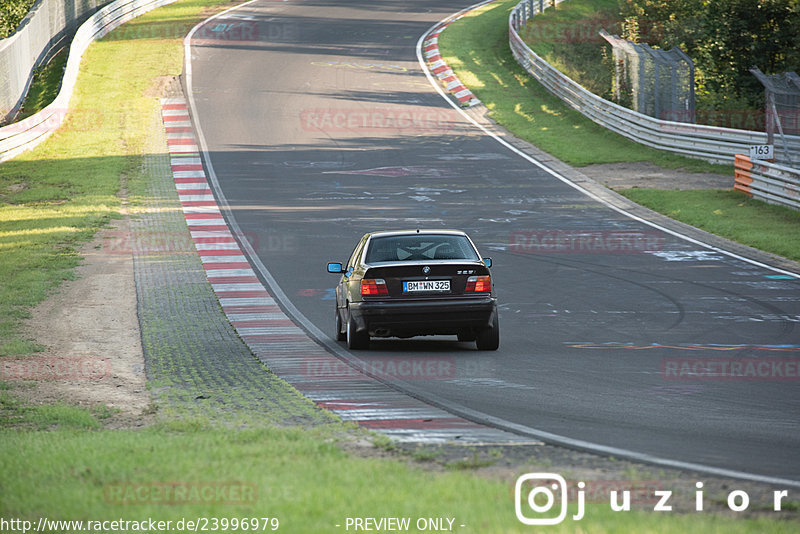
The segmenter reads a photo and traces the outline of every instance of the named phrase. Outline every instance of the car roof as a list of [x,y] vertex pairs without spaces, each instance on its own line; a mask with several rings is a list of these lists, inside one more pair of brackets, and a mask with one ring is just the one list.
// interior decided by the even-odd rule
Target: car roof
[[416,229],[414,230],[384,231],[369,232],[368,236],[373,237],[397,236],[410,235],[451,235],[466,236],[466,232],[459,230],[443,230],[421,229]]

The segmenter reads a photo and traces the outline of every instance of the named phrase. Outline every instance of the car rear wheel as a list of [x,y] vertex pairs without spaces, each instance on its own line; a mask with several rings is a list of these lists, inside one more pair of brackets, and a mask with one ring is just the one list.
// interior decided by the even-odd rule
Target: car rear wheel
[[357,331],[355,321],[350,317],[347,324],[346,337],[347,345],[349,349],[354,350],[366,349],[369,345],[369,333],[366,331]]
[[495,313],[491,327],[485,328],[478,331],[476,338],[476,345],[479,350],[484,350],[493,351],[499,349],[499,323],[497,313]]
[[341,317],[337,307],[335,310],[335,339],[338,341],[345,341],[347,337],[346,333],[343,328]]

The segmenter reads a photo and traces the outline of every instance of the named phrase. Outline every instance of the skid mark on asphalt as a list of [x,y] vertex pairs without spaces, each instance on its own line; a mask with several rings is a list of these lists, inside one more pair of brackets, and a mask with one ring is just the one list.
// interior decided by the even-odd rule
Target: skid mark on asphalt
[[260,282],[225,221],[206,178],[194,134],[186,125],[191,125],[187,103],[183,98],[162,99],[162,111],[175,183],[185,218],[208,279],[225,313],[241,338],[255,355],[271,370],[321,407],[336,413],[340,418],[383,433],[395,441],[437,443],[540,443],[530,439],[469,421],[395,390],[386,384],[349,366],[316,343],[284,313],[278,303]]
[[413,166],[403,166],[401,167],[382,167],[362,170],[342,171],[326,171],[321,174],[347,174],[386,177],[407,177],[411,176],[432,177],[446,177],[454,174],[447,169],[443,169]]

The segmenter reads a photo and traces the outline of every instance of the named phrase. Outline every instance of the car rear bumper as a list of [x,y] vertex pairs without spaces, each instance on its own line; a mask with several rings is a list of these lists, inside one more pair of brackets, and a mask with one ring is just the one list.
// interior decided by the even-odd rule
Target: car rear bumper
[[358,331],[368,330],[372,335],[412,336],[417,335],[454,334],[467,330],[479,329],[491,326],[496,312],[496,299],[490,296],[460,299],[395,302],[366,302],[350,303],[350,313]]

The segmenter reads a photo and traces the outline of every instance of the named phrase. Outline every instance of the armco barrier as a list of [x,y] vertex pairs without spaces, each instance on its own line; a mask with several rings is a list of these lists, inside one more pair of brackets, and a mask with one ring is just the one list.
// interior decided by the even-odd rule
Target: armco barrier
[[60,127],[64,119],[77,77],[82,55],[91,42],[102,37],[115,28],[124,23],[155,8],[175,2],[177,0],[117,0],[101,9],[86,21],[77,31],[71,46],[59,93],[53,102],[38,113],[16,123],[0,128],[0,161],[5,161],[35,146]]
[[794,169],[764,161],[752,160],[747,156],[736,154],[735,159],[735,182],[734,189],[741,191],[752,197],[772,203],[800,209],[800,170]]
[[[551,92],[571,107],[597,123],[634,141],[656,148],[691,157],[699,158],[717,163],[730,164],[735,154],[748,153],[750,145],[763,145],[767,143],[767,134],[763,132],[725,128],[662,120],[647,116],[601,98],[588,91],[545,61],[528,47],[517,32],[527,21],[551,3],[538,0],[523,0],[512,11],[509,17],[509,45],[518,63]],[[800,136],[786,136],[789,153],[795,162],[800,161]],[[783,157],[783,147],[775,146],[776,156]]]

